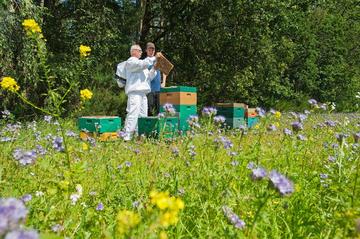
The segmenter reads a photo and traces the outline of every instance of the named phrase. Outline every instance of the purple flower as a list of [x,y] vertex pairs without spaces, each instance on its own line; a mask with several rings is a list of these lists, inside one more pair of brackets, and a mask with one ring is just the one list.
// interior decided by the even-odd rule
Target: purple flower
[[298,114],[298,118],[300,122],[303,122],[306,118],[307,120],[307,115],[305,114],[300,114],[302,113]]
[[37,231],[35,230],[15,230],[17,231],[12,231],[8,233],[5,237],[5,239],[38,239],[39,237],[39,235]]
[[135,201],[132,203],[132,207],[137,208],[140,206],[140,202],[139,201]]
[[245,227],[245,222],[239,218],[239,216],[235,214],[232,210],[232,209],[227,206],[223,206],[222,208],[224,215],[228,218],[229,222],[235,226],[235,228],[240,229],[244,229]]
[[202,115],[206,117],[210,117],[216,115],[217,113],[217,109],[213,107],[204,107],[202,110]]
[[27,165],[34,163],[37,157],[37,155],[35,151],[33,150],[29,151],[25,151],[25,152],[21,149],[15,149],[13,153],[13,158],[14,156],[15,160],[19,161],[20,164],[24,166]]
[[271,124],[267,127],[267,131],[271,132],[272,131],[276,131],[277,129],[275,125],[274,124]]
[[306,137],[304,135],[300,134],[298,136],[297,134],[297,139],[301,141],[305,141],[306,139]]
[[308,99],[308,103],[311,105],[316,105],[317,103],[318,102],[314,99],[310,99],[309,101]]
[[125,161],[125,166],[127,167],[131,167],[132,165],[132,163],[128,161]]
[[336,122],[329,120],[327,120],[326,119],[325,124],[330,127],[335,127],[336,126]]
[[96,209],[98,211],[100,211],[104,210],[104,206],[103,203],[100,202],[97,206]]
[[259,107],[257,107],[256,110],[257,114],[258,112],[259,117],[264,117],[266,113],[267,112],[263,109]]
[[56,224],[51,227],[52,231],[58,233],[56,232],[60,232],[64,230],[64,227],[60,224]]
[[172,150],[171,148],[173,154],[176,156],[180,155],[179,154],[179,150],[175,145],[173,148],[172,146]]
[[340,146],[336,143],[332,143],[331,146],[333,149],[338,148]]
[[278,191],[282,196],[289,195],[294,192],[294,187],[292,182],[284,176],[276,171],[277,170],[272,170],[269,175],[270,182],[271,182],[275,189],[279,190]]
[[10,114],[11,114],[10,111],[6,110],[2,111],[1,110],[2,116],[2,118],[7,119],[5,118],[9,118]]
[[247,169],[254,169],[255,167],[255,163],[253,162],[249,162],[247,166]]
[[49,116],[48,115],[44,116],[44,121],[48,123],[51,123],[52,117],[53,116]]
[[239,162],[235,160],[233,160],[233,162],[232,160],[230,164],[235,167],[236,166],[240,165],[239,164]]
[[324,174],[322,173],[319,175],[321,179],[327,179],[328,178],[328,174]]
[[161,118],[165,118],[165,114],[162,112],[158,114],[158,117]]
[[40,155],[45,155],[47,151],[46,152],[46,148],[45,150],[41,145],[36,145],[36,153],[38,153]]
[[25,195],[21,197],[21,201],[25,202],[24,203],[28,202],[32,200],[32,195],[30,194],[25,194]]
[[271,108],[269,111],[272,115],[275,115],[276,112],[277,111]]
[[172,104],[168,103],[167,103],[163,105],[163,110],[164,108],[165,112],[171,115],[175,115],[176,111]]
[[337,159],[333,156],[329,156],[328,159],[329,162],[335,162],[336,160]]
[[227,138],[223,136],[221,138],[220,136],[220,141],[222,142],[225,149],[229,149],[233,147],[233,143]]
[[71,137],[76,137],[77,135],[75,132],[68,130],[67,129],[66,136]]
[[289,129],[287,128],[286,127],[283,131],[285,135],[290,136],[292,135],[292,131]]
[[296,122],[292,122],[291,124],[293,131],[297,132],[303,130],[303,126],[301,122],[295,121]]
[[6,232],[13,229],[17,228],[19,223],[24,220],[28,212],[23,202],[22,201],[15,198],[0,198],[0,236],[4,234]]
[[58,151],[61,152],[63,152],[65,149],[63,145],[63,138],[61,137],[55,137],[53,140],[53,148]]
[[214,122],[218,124],[220,124],[224,123],[226,119],[225,118],[224,116],[220,115],[214,117]]
[[327,105],[324,103],[320,105],[320,109],[325,110],[327,110]]
[[345,140],[348,136],[349,138],[349,135],[347,134],[341,133],[337,133],[335,136],[339,143],[342,144]]
[[251,174],[251,178],[254,180],[259,180],[265,177],[266,177],[267,173],[265,169],[261,167],[256,167],[258,168],[253,169]]
[[8,142],[12,141],[12,138],[8,137],[1,137],[0,140],[0,142]]

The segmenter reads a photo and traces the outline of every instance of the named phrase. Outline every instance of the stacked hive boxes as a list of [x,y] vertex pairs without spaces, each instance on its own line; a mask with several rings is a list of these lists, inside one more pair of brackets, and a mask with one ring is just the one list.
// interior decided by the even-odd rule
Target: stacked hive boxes
[[247,109],[247,105],[242,103],[217,103],[216,105],[217,111],[217,115],[221,115],[225,117],[225,126],[231,128],[239,128],[246,125],[245,118],[245,113]]
[[250,128],[256,124],[257,122],[258,124],[259,119],[257,115],[256,109],[254,108],[248,108],[245,115],[247,124],[248,127]]
[[80,117],[78,121],[79,128],[81,132],[80,135],[81,139],[85,140],[89,137],[97,137],[102,141],[110,140],[113,139],[117,139],[117,133],[115,132],[121,128],[121,118],[114,116],[83,116],[85,117]]
[[178,119],[175,117],[162,118],[158,117],[140,117],[138,120],[138,134],[140,135],[144,135],[148,137],[159,138],[161,137],[166,138],[171,138],[175,136],[177,132],[178,126]]
[[184,132],[190,129],[189,125],[187,121],[190,115],[197,115],[197,91],[196,87],[179,86],[170,87],[162,88],[160,94],[160,112],[165,112],[163,106],[168,103],[173,105],[176,111],[176,116],[178,119],[178,129],[180,132]]

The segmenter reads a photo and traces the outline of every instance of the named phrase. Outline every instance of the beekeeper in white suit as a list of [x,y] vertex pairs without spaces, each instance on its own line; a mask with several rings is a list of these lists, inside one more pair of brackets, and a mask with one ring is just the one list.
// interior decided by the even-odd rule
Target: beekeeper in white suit
[[139,45],[132,45],[130,49],[130,53],[131,57],[126,61],[125,68],[124,72],[126,77],[125,93],[126,93],[128,97],[127,104],[127,114],[124,129],[125,135],[123,139],[127,141],[132,139],[133,134],[137,131],[138,117],[147,117],[148,113],[148,104],[146,94],[151,91],[150,84],[151,80],[155,78],[156,72],[154,65],[156,59],[148,59],[140,60],[142,50]]

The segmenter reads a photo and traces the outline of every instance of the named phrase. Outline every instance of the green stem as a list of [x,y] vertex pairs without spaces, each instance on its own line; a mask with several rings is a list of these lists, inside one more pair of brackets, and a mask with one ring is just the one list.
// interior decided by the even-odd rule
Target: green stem
[[354,184],[352,192],[351,205],[353,208],[354,204],[354,199],[356,195],[356,190],[357,184],[359,173],[359,164],[360,160],[358,157],[357,159],[357,165],[355,177]]
[[251,228],[250,232],[251,234],[255,226],[255,224],[259,216],[262,209],[266,204],[271,195],[272,194],[268,193],[267,194],[264,200],[262,201],[257,210],[254,217]]
[[67,142],[65,135],[65,130],[63,126],[63,122],[62,124],[60,117],[57,117],[57,121],[59,122],[60,127],[63,140],[65,151],[67,160],[67,164],[69,171],[71,168],[71,162],[69,153],[68,149]]
[[25,103],[38,110],[48,115],[51,115],[55,117],[57,117],[60,115],[52,113],[37,106],[28,100],[17,92],[15,92],[18,97]]

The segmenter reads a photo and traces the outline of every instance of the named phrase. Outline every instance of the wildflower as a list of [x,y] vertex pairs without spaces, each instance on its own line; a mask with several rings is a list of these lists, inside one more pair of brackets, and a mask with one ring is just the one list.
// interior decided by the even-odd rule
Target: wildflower
[[307,120],[307,115],[305,114],[300,114],[302,113],[298,114],[298,118],[300,122],[303,122],[306,118]]
[[2,118],[5,119],[9,118],[11,114],[10,111],[6,110],[2,111],[1,110],[2,116]]
[[8,90],[12,92],[17,92],[20,88],[18,84],[17,83],[14,78],[10,77],[3,77],[0,83],[2,89],[4,90]]
[[330,127],[335,127],[336,126],[336,122],[329,120],[327,120],[326,119],[325,124]]
[[197,115],[190,115],[187,120],[187,122],[189,125],[190,126],[193,128],[198,128],[200,127],[199,122],[198,124],[199,119]]
[[283,131],[285,135],[291,136],[292,135],[292,131],[290,129],[286,128],[283,130]]
[[64,226],[63,226],[60,224],[56,224],[52,226],[51,229],[52,231],[58,233],[56,232],[60,232],[64,230]]
[[267,173],[265,169],[261,167],[256,167],[258,168],[253,169],[251,174],[251,178],[254,180],[259,180],[265,177],[266,177]]
[[225,118],[224,116],[219,115],[214,117],[214,122],[218,124],[220,124],[224,123],[226,119]]
[[61,137],[55,137],[53,140],[53,148],[58,151],[61,152],[65,150],[64,146],[63,145],[63,138]]
[[32,195],[30,194],[25,194],[25,195],[21,197],[21,201],[25,202],[24,203],[28,202],[32,200]]
[[73,205],[75,205],[78,200],[79,200],[81,196],[78,194],[75,193],[70,195],[71,203]]
[[82,101],[90,100],[92,98],[93,94],[89,89],[82,89],[84,90],[80,90],[80,97]]
[[232,210],[232,209],[227,206],[223,206],[222,209],[225,216],[227,217],[231,224],[232,224],[238,229],[244,229],[245,227],[245,222],[239,218],[239,216],[235,214]]
[[135,201],[132,203],[132,207],[137,208],[140,206],[140,202],[139,201]]
[[24,166],[27,165],[34,163],[37,157],[37,155],[35,151],[33,150],[29,151],[25,151],[25,152],[21,149],[15,149],[13,153],[13,158],[14,156],[15,160],[19,161],[20,164]]
[[254,169],[255,167],[255,163],[253,162],[249,162],[247,166],[247,169]]
[[100,211],[104,210],[104,206],[103,203],[100,202],[97,206],[96,209],[98,211]]
[[235,167],[236,166],[240,165],[239,164],[239,162],[235,160],[233,160],[230,164]]
[[292,123],[291,124],[293,131],[297,132],[303,130],[303,126],[301,122],[298,122],[296,121]]
[[40,197],[44,195],[45,194],[41,191],[36,191],[35,194],[35,196]]
[[268,131],[276,131],[277,129],[275,125],[274,124],[270,124],[267,128]]
[[158,118],[165,118],[165,114],[162,112],[161,111],[158,115]]
[[20,200],[13,198],[0,198],[0,237],[8,231],[12,230],[18,227],[18,224],[23,220],[24,220],[28,212],[23,202]]
[[308,103],[313,106],[317,105],[317,101],[315,99],[311,99],[307,101],[309,102]]
[[161,231],[159,235],[159,239],[168,239],[167,233],[165,231]]
[[258,112],[259,117],[265,117],[266,111],[263,109],[259,107],[257,107],[256,110],[257,114]]
[[176,146],[172,147],[171,151],[172,149],[172,154],[175,156],[179,156],[179,152],[180,152],[178,148]]
[[220,138],[220,139],[223,144],[223,145],[225,149],[229,149],[233,147],[233,143],[227,138],[223,136]]
[[25,19],[22,24],[22,25],[27,33],[29,34],[32,33],[41,33],[41,29],[37,22],[33,19]]
[[8,137],[1,137],[0,140],[0,142],[9,142],[13,140],[12,138]]
[[5,237],[5,239],[36,239],[40,238],[38,232],[35,230],[16,230],[8,233]]
[[327,110],[327,105],[325,103],[320,105],[320,109],[325,110]]
[[132,228],[139,224],[140,220],[140,216],[138,214],[131,211],[125,210],[123,210],[119,212],[116,219],[117,219],[117,228],[118,232],[122,235],[126,233]]
[[206,117],[211,117],[217,114],[217,109],[213,107],[204,107],[202,110],[202,115]]
[[337,133],[335,136],[339,143],[342,144],[345,140],[348,136],[349,138],[349,135],[347,134],[341,133]]
[[306,139],[306,137],[304,135],[300,134],[298,136],[297,134],[297,139],[301,141],[305,141]]
[[281,118],[281,114],[282,115],[280,111],[276,111],[275,114],[274,114],[276,118]]
[[284,176],[276,171],[274,170],[270,172],[269,177],[270,181],[274,187],[274,188],[278,190],[281,195],[286,195],[290,194],[294,192],[294,187],[292,182]]
[[65,135],[69,137],[75,137],[78,135],[74,132],[69,130],[68,129]]
[[130,167],[132,166],[132,163],[128,161],[125,161],[125,166],[129,168]]
[[329,162],[335,162],[336,160],[337,159],[333,156],[329,156],[328,159]]
[[86,57],[90,55],[91,49],[89,46],[81,45],[80,44],[79,51],[81,57]]
[[175,115],[176,111],[172,104],[168,103],[164,104],[163,107],[164,110],[166,111],[164,112],[170,115]]

